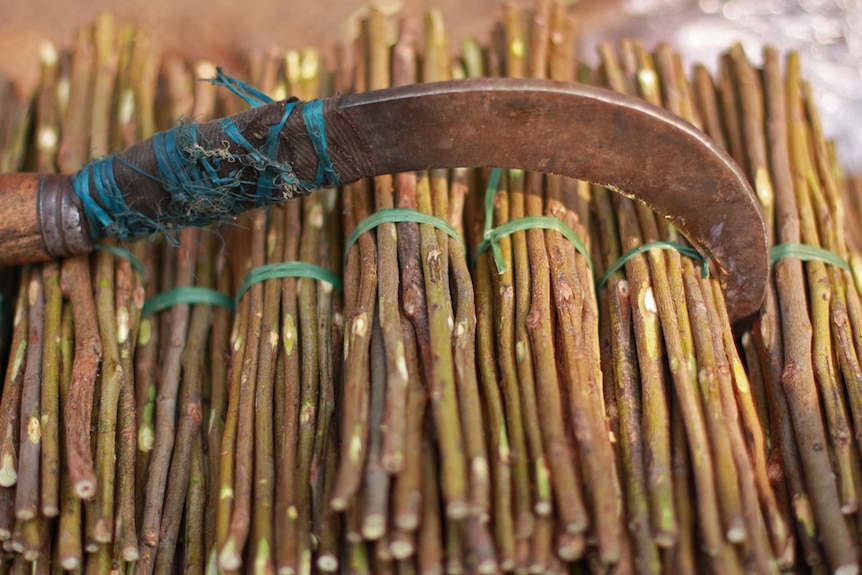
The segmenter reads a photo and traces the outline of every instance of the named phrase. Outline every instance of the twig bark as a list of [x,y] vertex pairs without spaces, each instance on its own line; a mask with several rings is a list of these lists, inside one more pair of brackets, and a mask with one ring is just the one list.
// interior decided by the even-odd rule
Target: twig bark
[[77,256],[63,261],[61,283],[65,297],[71,301],[74,318],[75,334],[75,351],[67,402],[64,406],[66,461],[74,492],[82,499],[91,499],[96,493],[96,477],[90,443],[90,426],[94,397],[94,389],[99,363],[103,352],[96,319],[96,310],[90,278],[87,256]]
[[8,488],[16,484],[18,477],[18,438],[22,387],[28,342],[29,322],[26,293],[29,284],[30,272],[25,269],[21,274],[18,290],[18,296],[13,316],[13,327],[9,359],[6,371],[0,407],[0,487]]
[[[44,291],[40,270],[35,270],[30,279],[26,292],[29,321],[28,344],[21,394],[18,463],[18,478],[15,495],[15,516],[20,521],[32,521],[39,515],[39,489],[41,438],[41,410],[40,403],[42,380],[42,355],[44,344]],[[22,292],[21,297],[26,297]]]

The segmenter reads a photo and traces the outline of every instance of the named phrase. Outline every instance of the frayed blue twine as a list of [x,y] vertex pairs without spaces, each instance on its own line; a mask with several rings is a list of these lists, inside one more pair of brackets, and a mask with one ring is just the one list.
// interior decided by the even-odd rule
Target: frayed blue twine
[[248,103],[253,108],[273,102],[272,98],[250,85],[227,74],[221,67],[217,67],[216,72],[216,77],[208,80],[211,84],[224,87]]
[[[281,121],[270,126],[263,146],[257,147],[251,144],[233,120],[225,118],[217,122],[222,132],[215,142],[199,141],[197,124],[181,125],[152,137],[152,143],[159,176],[147,173],[114,154],[91,161],[73,176],[73,190],[80,199],[94,238],[109,236],[127,240],[148,236],[154,233],[189,226],[200,226],[230,218],[251,207],[259,207],[325,186],[340,185],[340,178],[328,154],[322,100],[304,102],[302,110],[305,127],[318,158],[318,166],[314,181],[300,180],[289,164],[278,162],[281,131],[299,101],[286,101]],[[149,217],[129,205],[114,176],[115,161],[159,183],[170,195],[170,205],[156,217]],[[216,78],[210,80],[213,84],[225,87],[254,107],[272,103],[272,99],[255,88],[226,74],[218,67]],[[255,182],[244,179],[245,168],[252,168],[256,173]],[[241,150],[237,153],[231,151],[231,145]]]

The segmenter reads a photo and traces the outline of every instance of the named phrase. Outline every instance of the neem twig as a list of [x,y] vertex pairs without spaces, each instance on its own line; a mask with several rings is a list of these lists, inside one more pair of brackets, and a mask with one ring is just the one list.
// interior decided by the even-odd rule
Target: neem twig
[[18,438],[22,385],[25,369],[29,327],[29,315],[27,311],[27,301],[26,294],[31,272],[24,270],[21,274],[18,291],[20,295],[17,299],[13,317],[13,326],[9,362],[6,370],[2,396],[0,400],[0,487],[8,488],[16,484],[18,477]]
[[75,327],[75,350],[68,396],[64,406],[65,432],[65,442],[68,470],[74,491],[80,499],[91,499],[96,493],[96,477],[90,443],[90,424],[94,397],[94,387],[102,351],[101,341],[98,330],[96,310],[90,278],[89,264],[87,256],[77,256],[63,261],[61,280],[65,297],[71,300]]
[[19,521],[33,521],[39,514],[39,490],[41,435],[41,410],[40,403],[42,380],[42,352],[44,345],[44,294],[41,273],[37,270],[31,275],[26,294],[28,302],[29,328],[27,353],[21,395],[21,412],[19,438],[20,444],[18,456],[18,480],[16,485],[15,514]]

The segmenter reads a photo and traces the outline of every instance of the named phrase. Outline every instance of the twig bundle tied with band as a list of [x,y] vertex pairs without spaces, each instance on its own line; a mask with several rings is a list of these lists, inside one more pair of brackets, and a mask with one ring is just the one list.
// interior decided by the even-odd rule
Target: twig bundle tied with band
[[[227,87],[258,109],[255,113],[232,118],[225,118],[205,124],[185,124],[155,135],[148,143],[134,146],[127,151],[93,160],[74,175],[73,188],[81,202],[93,239],[108,236],[126,241],[140,239],[161,232],[225,221],[245,211],[292,199],[324,186],[338,185],[340,180],[329,156],[321,100],[300,102],[296,99],[278,103],[246,84],[230,77],[218,68],[218,76],[211,82]],[[310,165],[297,160],[297,155],[308,154],[308,143],[317,159],[315,173],[298,175],[292,165]],[[291,136],[291,146],[281,146],[282,139],[292,131],[287,125],[293,115],[297,133]],[[301,121],[304,132],[297,126]]]

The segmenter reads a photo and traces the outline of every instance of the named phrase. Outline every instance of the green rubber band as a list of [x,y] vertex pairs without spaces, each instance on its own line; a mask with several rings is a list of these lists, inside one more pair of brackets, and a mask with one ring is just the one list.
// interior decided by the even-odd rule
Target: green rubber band
[[142,276],[146,275],[146,268],[139,258],[138,258],[128,249],[113,245],[101,244],[96,244],[95,249],[101,251],[108,253],[120,258],[128,260],[134,270]]
[[676,251],[685,256],[700,262],[701,266],[701,277],[706,279],[709,275],[709,260],[706,258],[695,249],[691,247],[668,241],[656,241],[637,246],[624,254],[612,265],[608,268],[597,284],[597,291],[603,288],[609,279],[611,275],[622,268],[628,261],[636,256],[647,252],[653,249],[672,250]]
[[443,231],[461,244],[466,254],[466,245],[460,234],[445,220],[412,209],[400,208],[390,208],[378,211],[359,223],[347,239],[345,246],[345,263],[350,250],[362,234],[371,230],[383,223],[392,223],[411,222],[431,225]]
[[852,254],[849,262],[854,285],[858,293],[862,296],[862,258],[857,254]]
[[503,171],[499,168],[495,168],[491,170],[486,188],[484,202],[485,218],[483,234],[488,234],[493,227],[493,214],[494,202],[496,195],[499,190],[499,184],[501,177]]
[[279,279],[293,277],[299,277],[308,278],[328,283],[340,291],[343,287],[341,279],[332,271],[317,265],[296,261],[264,265],[250,270],[244,279],[235,297],[237,305],[250,287],[256,283],[272,279]]
[[573,244],[577,251],[586,258],[588,265],[592,270],[592,262],[586,246],[573,229],[559,219],[549,216],[530,216],[510,221],[497,227],[485,231],[483,240],[473,254],[473,263],[477,260],[480,255],[490,247],[499,274],[506,273],[507,269],[498,243],[499,239],[517,232],[536,228],[557,231]]
[[783,258],[790,257],[798,259],[802,261],[819,261],[839,268],[848,272],[852,271],[848,262],[833,252],[820,248],[804,244],[796,243],[782,243],[772,247],[770,251],[770,262],[773,266]]
[[547,229],[559,232],[575,246],[576,250],[586,258],[591,270],[592,262],[587,249],[583,242],[572,228],[560,220],[550,216],[530,216],[513,220],[496,227],[492,227],[493,219],[494,200],[499,189],[499,184],[503,169],[495,168],[490,171],[484,199],[485,218],[483,240],[473,253],[472,262],[475,263],[479,256],[490,248],[499,274],[505,274],[507,269],[498,240],[516,232],[532,229]]
[[179,304],[207,304],[226,308],[231,310],[235,309],[233,298],[213,289],[197,287],[178,287],[159,294],[146,301],[141,312],[142,317],[165,310]]

